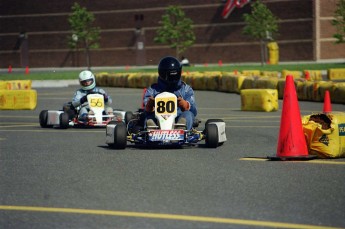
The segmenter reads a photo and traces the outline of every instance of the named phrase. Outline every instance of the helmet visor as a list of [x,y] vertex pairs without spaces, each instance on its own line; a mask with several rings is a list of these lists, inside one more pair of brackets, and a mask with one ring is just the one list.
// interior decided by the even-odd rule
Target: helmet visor
[[89,86],[95,81],[92,79],[86,79],[88,80],[84,80],[80,82],[81,85],[85,87]]
[[179,81],[181,77],[179,71],[175,70],[169,70],[164,73],[166,74],[161,74],[161,78],[167,82],[175,83]]

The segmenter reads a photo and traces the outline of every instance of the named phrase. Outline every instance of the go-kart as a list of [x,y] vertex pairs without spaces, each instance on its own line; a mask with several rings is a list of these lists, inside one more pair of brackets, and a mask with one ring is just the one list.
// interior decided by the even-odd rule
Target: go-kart
[[205,129],[201,131],[196,129],[201,121],[195,120],[192,130],[187,130],[185,124],[178,124],[174,122],[177,116],[177,99],[176,95],[168,92],[159,93],[155,98],[155,116],[157,120],[157,126],[145,126],[145,114],[142,108],[137,111],[138,112],[133,113],[132,119],[128,121],[127,126],[125,123],[117,121],[112,121],[107,124],[106,129],[106,143],[109,147],[117,149],[123,149],[127,147],[127,142],[134,143],[135,145],[158,146],[171,146],[194,145],[204,139],[206,147],[215,148],[221,145],[226,141],[225,122],[221,119],[208,119],[205,124]]
[[106,114],[105,109],[104,96],[100,94],[87,94],[87,100],[90,110],[87,117],[86,117],[85,121],[81,121],[78,119],[79,113],[81,107],[80,106],[74,109],[71,107],[72,102],[65,103],[62,110],[42,110],[39,115],[39,123],[42,128],[49,128],[49,127],[65,129],[69,127],[105,127],[109,122],[114,120],[119,121],[126,123],[126,120],[131,120],[133,113],[115,109],[113,110],[113,114]]

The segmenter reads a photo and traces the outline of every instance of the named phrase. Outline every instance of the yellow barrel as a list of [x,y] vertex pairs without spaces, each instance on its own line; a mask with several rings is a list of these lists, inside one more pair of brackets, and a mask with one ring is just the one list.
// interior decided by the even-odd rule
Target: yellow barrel
[[0,109],[3,110],[22,110],[27,109],[32,110],[36,108],[37,102],[37,94],[36,90],[0,90]]

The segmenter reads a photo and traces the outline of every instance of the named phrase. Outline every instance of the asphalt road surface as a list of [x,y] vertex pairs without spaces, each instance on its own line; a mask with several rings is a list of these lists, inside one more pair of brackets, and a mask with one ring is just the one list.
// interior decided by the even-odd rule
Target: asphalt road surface
[[[105,129],[44,129],[39,126],[39,112],[44,109],[59,110],[65,102],[70,101],[76,86],[60,88],[37,88],[38,102],[36,110],[0,110],[0,228],[118,228],[125,229],[216,228],[345,228],[345,159],[301,161],[268,161],[263,158],[276,155],[283,100],[279,100],[280,108],[278,112],[247,112],[241,111],[240,95],[235,94],[205,91],[196,91],[196,99],[199,110],[198,118],[203,121],[201,129],[208,118],[222,118],[226,123],[227,142],[219,148],[213,149],[205,148],[202,141],[199,146],[187,147],[180,149],[145,149],[129,146],[124,150],[109,149],[105,143]],[[114,100],[114,108],[135,111],[140,105],[142,89],[105,88]],[[299,101],[301,116],[322,111],[323,103]],[[345,111],[345,104],[332,104],[333,111]]]

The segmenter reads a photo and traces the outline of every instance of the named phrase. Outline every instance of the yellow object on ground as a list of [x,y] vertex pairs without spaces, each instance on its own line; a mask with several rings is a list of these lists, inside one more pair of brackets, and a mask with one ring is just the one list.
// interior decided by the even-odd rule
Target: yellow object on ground
[[27,109],[32,110],[36,108],[37,102],[37,94],[36,90],[0,90],[0,110],[22,110]]
[[332,112],[324,115],[323,113],[304,116],[302,119],[303,129],[307,144],[308,148],[309,154],[316,155],[320,158],[336,158],[345,157],[345,112]]
[[246,111],[265,111],[267,112],[276,111],[279,109],[278,96],[278,91],[275,89],[244,89],[246,90],[241,90],[241,110]]
[[278,64],[279,60],[279,47],[277,43],[278,42],[269,42],[267,45],[267,47],[269,51],[269,64]]

